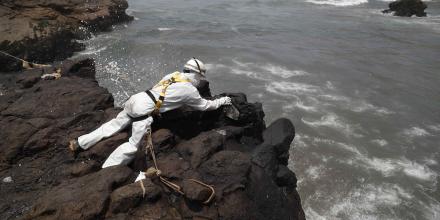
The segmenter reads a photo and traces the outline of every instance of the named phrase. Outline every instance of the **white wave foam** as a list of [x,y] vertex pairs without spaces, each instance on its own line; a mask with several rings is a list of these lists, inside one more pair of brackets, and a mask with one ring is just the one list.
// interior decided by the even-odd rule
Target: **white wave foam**
[[297,133],[299,134],[296,134],[294,139],[293,141],[295,148],[301,147],[299,148],[306,148],[307,146],[307,145],[304,140],[304,139],[308,139],[310,137],[307,135],[301,134]]
[[322,176],[325,171],[324,172],[325,167],[321,165],[319,166],[310,166],[305,170],[305,174],[306,174],[308,179],[315,180]]
[[358,112],[359,113],[369,111],[379,115],[388,115],[396,113],[384,107],[382,107],[376,106],[364,100],[354,100],[348,97],[344,96],[334,95],[330,94],[326,94],[324,95],[318,95],[318,96],[321,100],[326,101],[339,102],[335,105],[342,107],[344,107],[354,112]]
[[365,163],[367,168],[373,169],[377,171],[382,173],[384,176],[388,176],[395,175],[399,172],[402,172],[408,176],[421,180],[426,181],[435,182],[436,178],[437,178],[437,174],[428,167],[415,162],[409,160],[405,158],[401,159],[395,159],[365,158],[361,158],[362,162]]
[[216,70],[229,72],[236,75],[243,75],[248,77],[251,78],[263,81],[267,81],[271,80],[267,77],[267,74],[265,75],[253,69],[251,63],[243,63],[233,60],[233,62],[238,66],[229,66],[222,64],[215,64],[207,63],[206,65],[207,69],[211,70]]
[[306,0],[306,2],[307,2],[320,5],[325,5],[342,6],[351,6],[363,4],[368,2],[368,0]]
[[92,48],[88,49],[84,51],[78,52],[78,54],[82,55],[86,55],[95,54],[107,49],[107,46],[103,46],[105,47],[97,48],[98,49]]
[[371,141],[371,142],[380,146],[383,147],[389,144],[388,143],[386,140],[382,139],[375,139]]
[[[330,210],[330,216],[335,216],[335,217],[339,215],[350,216],[350,219],[375,219],[377,218],[372,216],[376,215],[381,207],[399,206],[403,201],[411,199],[413,196],[397,185],[385,184],[387,185],[380,186],[369,184],[362,188],[356,189],[350,192],[347,199],[343,199],[338,203],[335,204]],[[393,215],[391,212],[387,215]],[[391,216],[387,216],[388,220]]]
[[302,109],[306,111],[311,111],[316,112],[318,111],[316,107],[317,106],[310,106],[306,105],[300,100],[296,102],[295,107]]
[[419,137],[432,135],[424,129],[419,127],[412,127],[408,129],[405,129],[403,132],[406,136],[411,137]]
[[174,28],[160,27],[156,29],[160,30],[158,31],[166,31],[175,30],[175,28]]
[[354,188],[347,192],[336,192],[332,195],[321,196],[319,192],[314,194],[311,199],[316,200],[320,200],[316,202],[324,202],[324,207],[319,207],[316,211],[309,206],[310,201],[305,200],[306,219],[360,219],[364,220],[381,219],[397,219],[391,208],[386,213],[380,211],[385,207],[390,208],[399,206],[408,201],[412,200],[414,197],[412,194],[396,184],[385,183],[381,185],[376,185],[370,184],[362,185],[358,188]]
[[[390,2],[395,1],[397,0],[378,0],[384,2]],[[433,0],[431,0],[422,0],[425,2],[429,2]]]
[[231,73],[238,75],[244,75],[250,78],[252,78],[264,81],[268,80],[268,78],[263,76],[263,75],[258,73],[258,72],[250,70],[236,69],[231,69]]
[[266,90],[269,92],[282,96],[309,93],[314,93],[320,90],[317,86],[315,86],[301,83],[285,82],[273,82],[266,85]]
[[293,103],[283,106],[283,110],[286,111],[291,111],[295,109],[300,109],[311,112],[318,112],[317,106],[309,105],[304,104],[304,103],[299,97],[295,97],[297,101],[296,101]]
[[319,120],[311,121],[306,120],[302,118],[301,121],[306,124],[312,127],[323,127],[321,126],[333,128],[343,133],[348,136],[363,137],[363,135],[356,133],[355,130],[360,130],[360,129],[358,125],[351,125],[345,122],[339,118],[336,114],[331,113],[321,117]]
[[440,204],[437,200],[436,202],[431,202],[426,208],[426,205],[422,203],[420,205],[424,207],[423,215],[424,215],[426,219],[431,220],[436,220],[440,219]]
[[323,95],[318,95],[318,96],[321,100],[326,101],[337,102],[335,105],[346,108],[351,111],[360,113],[369,111],[374,113],[378,115],[388,115],[396,113],[384,107],[382,107],[376,106],[364,100],[354,100],[348,97],[330,94],[325,94]]
[[326,87],[331,90],[334,90],[335,88],[335,87],[331,81],[326,81]]
[[440,132],[440,124],[436,124],[438,125],[429,125],[428,128],[433,131],[436,132]]
[[387,115],[395,113],[383,107],[379,107],[365,101],[361,101],[359,102],[354,102],[350,103],[350,109],[355,112],[359,112],[372,111],[378,114],[383,115]]
[[362,156],[362,153],[358,150],[356,146],[340,142],[335,141],[333,140],[316,137],[314,137],[312,141],[312,143],[317,144],[324,143],[331,146],[336,146],[346,151],[350,152],[355,155]]
[[427,158],[425,159],[424,160],[425,164],[428,165],[437,165],[438,163],[435,159]]
[[290,70],[284,67],[280,66],[276,66],[272,64],[266,64],[268,65],[263,65],[262,68],[265,71],[269,72],[270,74],[279,76],[283,78],[289,78],[295,76],[307,75],[310,74],[305,71],[299,70]]
[[262,63],[251,63],[241,62],[237,60],[233,59],[232,61],[234,65],[229,66],[222,64],[206,64],[208,69],[223,69],[223,71],[227,71],[237,75],[243,75],[255,79],[265,81],[272,81],[271,75],[277,76],[286,79],[295,76],[309,75],[309,73],[305,71],[301,70],[290,70],[285,67],[272,64]]
[[322,98],[326,100],[333,101],[342,101],[347,102],[351,100],[348,97],[335,95],[327,94],[324,95],[319,95],[318,97]]

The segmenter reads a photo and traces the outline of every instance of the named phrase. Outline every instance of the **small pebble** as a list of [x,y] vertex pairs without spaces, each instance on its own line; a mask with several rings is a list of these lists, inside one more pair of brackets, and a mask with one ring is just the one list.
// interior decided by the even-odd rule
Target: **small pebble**
[[5,183],[12,183],[13,181],[11,176],[10,176],[3,178],[2,182],[3,181]]

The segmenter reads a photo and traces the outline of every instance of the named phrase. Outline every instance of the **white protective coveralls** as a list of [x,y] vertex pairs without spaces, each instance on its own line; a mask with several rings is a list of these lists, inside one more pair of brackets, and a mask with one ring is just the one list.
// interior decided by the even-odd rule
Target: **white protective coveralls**
[[[122,164],[127,164],[132,161],[143,136],[150,128],[154,118],[148,115],[155,109],[155,104],[146,92],[140,92],[130,97],[124,104],[124,109],[115,118],[104,124],[95,130],[78,138],[78,143],[81,148],[85,150],[89,148],[104,138],[111,136],[132,123],[132,134],[128,142],[121,144],[118,148],[114,150],[102,166],[102,168]],[[197,110],[203,111],[214,110],[225,104],[230,104],[230,97],[224,97],[213,100],[207,100],[201,97],[196,87],[200,81],[200,75],[196,73],[181,73],[181,77],[190,80],[190,82],[180,82],[171,84],[167,89],[165,98],[159,110],[161,113],[178,108],[185,104]],[[162,87],[160,86],[150,90],[154,97],[158,100]],[[171,78],[173,74],[168,74],[161,80],[167,80]]]

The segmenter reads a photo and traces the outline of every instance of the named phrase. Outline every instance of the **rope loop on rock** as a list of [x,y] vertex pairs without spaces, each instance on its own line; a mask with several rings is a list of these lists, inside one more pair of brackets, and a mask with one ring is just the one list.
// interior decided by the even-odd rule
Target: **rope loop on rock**
[[0,53],[4,55],[12,58],[19,61],[23,62],[22,67],[26,69],[38,68],[51,67],[52,67],[51,65],[47,64],[40,64],[32,62],[27,61],[18,57],[14,56],[10,54],[0,50]]
[[[147,155],[149,151],[153,160],[154,166],[149,168],[145,171],[145,175],[150,178],[151,178],[155,175],[157,176],[162,183],[171,189],[180,194],[184,196],[185,196],[185,193],[183,192],[181,187],[177,184],[170,181],[164,177],[163,178],[161,170],[158,167],[153,145],[152,143],[151,130],[147,132],[147,147],[146,145],[147,153]],[[211,201],[215,196],[215,190],[213,186],[207,184],[202,182],[202,181],[194,179],[187,179],[205,187],[211,190],[211,194],[208,198],[208,199],[203,202],[203,204],[207,204],[211,202]],[[145,195],[145,188],[143,187],[143,183],[141,183],[141,186],[143,190],[143,191]]]

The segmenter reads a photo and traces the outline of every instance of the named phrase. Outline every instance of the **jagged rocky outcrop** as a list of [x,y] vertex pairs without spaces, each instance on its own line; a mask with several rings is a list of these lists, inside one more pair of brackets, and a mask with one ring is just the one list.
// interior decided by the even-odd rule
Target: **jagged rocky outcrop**
[[[74,40],[85,38],[90,32],[105,31],[110,29],[113,24],[130,20],[133,18],[125,13],[128,4],[126,0],[2,0],[0,3],[0,50],[27,60],[32,62],[43,63],[51,62],[55,60],[62,60],[70,56],[76,51],[83,49],[83,45]],[[21,62],[0,54],[0,72],[11,71],[15,71],[21,69]]]
[[428,7],[425,3],[420,0],[399,0],[389,3],[389,9],[384,10],[383,13],[393,13],[393,15],[397,16],[410,17],[414,15],[419,17],[423,17],[426,16],[426,12],[424,10]]
[[[154,124],[153,141],[158,160],[158,165],[164,176],[183,187],[185,197],[170,190],[155,178],[143,180],[145,195],[139,182],[133,183],[138,171],[152,166],[151,158],[146,158],[144,148],[140,147],[135,160],[127,166],[117,166],[104,169],[99,168],[107,156],[120,144],[128,140],[129,129],[102,141],[87,151],[81,152],[75,157],[66,150],[68,140],[90,131],[117,114],[119,110],[113,106],[113,99],[106,89],[99,87],[94,77],[94,64],[91,59],[78,62],[66,61],[60,64],[64,74],[59,80],[40,80],[41,70],[28,70],[12,75],[2,82],[0,101],[0,177],[0,219],[241,219],[305,219],[296,187],[296,176],[287,166],[290,145],[295,135],[294,125],[287,119],[278,119],[266,128],[261,103],[248,103],[244,94],[228,94],[242,114],[237,121],[226,118],[223,109],[209,112],[203,112],[181,109],[164,114],[162,118],[156,118]],[[215,187],[216,193],[214,200],[206,205],[201,203],[209,197],[210,191],[193,182],[188,178],[196,178]],[[209,96],[209,88],[205,87],[202,93]]]

